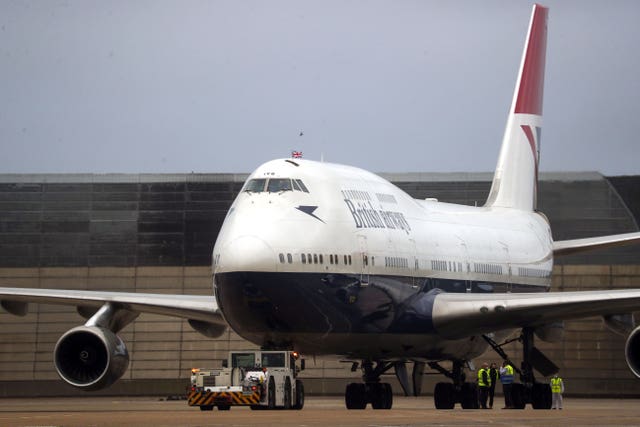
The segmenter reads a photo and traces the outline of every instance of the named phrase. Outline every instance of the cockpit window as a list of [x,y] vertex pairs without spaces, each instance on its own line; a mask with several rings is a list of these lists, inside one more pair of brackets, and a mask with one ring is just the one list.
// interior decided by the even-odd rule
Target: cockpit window
[[255,193],[264,192],[264,191],[277,193],[285,191],[297,191],[309,193],[308,189],[300,179],[280,178],[272,178],[268,179],[264,178],[259,178],[255,179],[250,179],[246,184],[243,190],[245,192]]
[[298,179],[295,179],[294,182],[300,187],[301,191],[308,193],[309,193],[309,191],[302,181],[303,180]]
[[292,191],[291,180],[287,178],[271,178],[268,183],[267,188],[267,192],[271,192]]
[[265,186],[267,179],[252,179],[247,182],[247,183],[244,189],[244,191],[249,192],[263,192],[265,188]]

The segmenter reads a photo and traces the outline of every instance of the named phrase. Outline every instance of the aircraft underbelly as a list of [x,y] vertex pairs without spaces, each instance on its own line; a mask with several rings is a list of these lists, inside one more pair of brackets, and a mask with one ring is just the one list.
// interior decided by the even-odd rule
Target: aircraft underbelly
[[[433,300],[443,289],[430,286],[426,280],[421,286],[415,286],[411,277],[393,276],[370,276],[368,282],[362,283],[359,275],[347,274],[234,272],[216,274],[215,281],[217,299],[226,320],[235,331],[244,338],[260,346],[294,348],[302,352],[317,354],[337,354],[357,358],[382,358],[386,359],[410,357],[431,359],[450,358],[471,358],[480,355],[486,348],[486,343],[480,336],[454,340],[442,339],[434,328],[431,316]],[[440,281],[440,286],[457,286]]]

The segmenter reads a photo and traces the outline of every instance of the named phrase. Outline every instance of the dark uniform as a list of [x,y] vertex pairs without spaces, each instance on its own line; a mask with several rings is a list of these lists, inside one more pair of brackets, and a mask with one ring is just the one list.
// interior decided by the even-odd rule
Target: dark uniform
[[493,408],[493,404],[496,384],[497,383],[498,375],[497,367],[495,363],[491,363],[489,370],[490,385],[489,388],[489,408],[491,409]]

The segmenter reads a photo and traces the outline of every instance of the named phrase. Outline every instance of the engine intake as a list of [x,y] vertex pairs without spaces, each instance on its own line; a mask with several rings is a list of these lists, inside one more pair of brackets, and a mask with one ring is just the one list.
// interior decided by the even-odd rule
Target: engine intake
[[625,347],[625,355],[628,366],[635,376],[640,378],[640,327],[637,327],[632,331],[627,339]]
[[54,361],[57,372],[62,379],[73,386],[86,391],[100,390],[109,386],[119,379],[127,369],[129,361],[128,352],[124,343],[119,337],[109,330],[94,326],[79,326],[68,331],[57,342],[54,352]]

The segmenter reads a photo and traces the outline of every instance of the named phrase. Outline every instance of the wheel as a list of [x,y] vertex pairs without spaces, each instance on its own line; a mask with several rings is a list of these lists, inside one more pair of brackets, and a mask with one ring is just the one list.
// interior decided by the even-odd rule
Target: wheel
[[305,399],[303,382],[300,380],[296,380],[296,399],[295,403],[292,407],[293,409],[300,410],[304,407],[304,399]]
[[219,411],[226,411],[230,410],[230,405],[218,404],[220,405],[217,405]]
[[440,382],[436,384],[434,391],[434,402],[436,409],[453,409],[455,404],[455,399],[454,388],[452,383]]
[[552,403],[551,388],[549,384],[539,383],[534,383],[532,390],[532,405],[533,409],[551,409]]
[[385,403],[386,397],[384,391],[383,384],[377,383],[367,384],[368,399],[371,403],[372,409],[385,409]]
[[375,384],[369,384],[369,400],[371,403],[373,409],[391,409],[393,402],[393,394],[391,385],[387,383],[379,383]]
[[384,409],[391,409],[393,404],[393,391],[391,385],[388,383],[382,383],[383,395],[384,393],[385,399],[385,404],[383,408]]
[[291,387],[291,383],[289,378],[287,377],[285,381],[284,391],[283,408],[287,410],[292,408],[291,407],[292,394]]
[[478,395],[477,384],[469,382],[465,382],[462,386],[460,393],[460,401],[462,409],[478,409],[479,407]]
[[212,411],[214,406],[212,405],[202,405],[201,407],[200,405],[200,410],[203,411]]
[[523,384],[519,383],[513,383],[511,392],[512,396],[512,401],[514,409],[524,409],[526,405],[525,396],[525,389]]
[[269,378],[268,389],[268,409],[275,409],[276,406],[275,399],[276,401],[275,383],[273,378]]
[[367,402],[367,397],[365,384],[359,383],[351,383],[346,387],[345,396],[345,404],[347,409],[365,409]]

